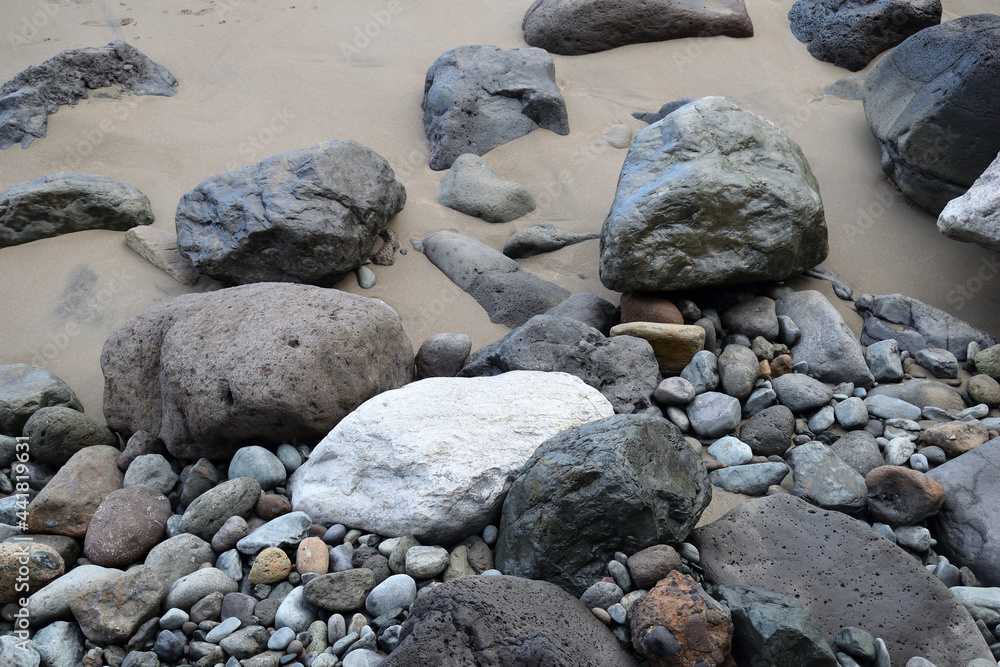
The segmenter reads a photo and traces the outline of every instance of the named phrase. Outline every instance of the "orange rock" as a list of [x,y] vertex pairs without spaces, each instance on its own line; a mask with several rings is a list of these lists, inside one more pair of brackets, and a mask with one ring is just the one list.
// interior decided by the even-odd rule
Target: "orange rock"
[[684,324],[684,319],[679,309],[669,300],[654,293],[634,292],[624,292],[620,299],[622,323],[635,322],[650,322],[674,324]]
[[724,664],[731,648],[733,625],[728,610],[705,593],[701,586],[691,577],[673,570],[635,605],[630,626],[633,646],[651,667],[694,667],[698,665],[717,667]]
[[792,372],[793,361],[790,355],[786,354],[782,354],[774,358],[769,364],[771,378],[776,378],[789,373]]
[[885,465],[872,470],[865,476],[869,512],[876,520],[894,525],[912,525],[938,512],[943,504],[945,495],[945,488],[934,479],[923,473],[906,467]]
[[296,557],[296,570],[301,574],[309,572],[320,574],[327,574],[329,566],[329,546],[321,539],[317,537],[308,537],[299,544]]
[[938,446],[950,457],[958,456],[985,443],[989,438],[989,433],[985,426],[978,420],[957,421],[938,424],[929,428],[922,433],[919,440],[925,446]]
[[256,558],[249,574],[250,584],[275,584],[287,578],[291,571],[291,561],[281,548],[271,547],[260,552]]
[[610,330],[610,336],[628,335],[646,339],[650,344],[656,357],[660,370],[665,376],[676,375],[686,367],[696,353],[704,348],[706,332],[699,326],[644,322],[631,322],[617,325]]
[[771,379],[772,375],[771,365],[768,360],[765,359],[760,361],[759,365],[760,369],[760,378],[767,380]]

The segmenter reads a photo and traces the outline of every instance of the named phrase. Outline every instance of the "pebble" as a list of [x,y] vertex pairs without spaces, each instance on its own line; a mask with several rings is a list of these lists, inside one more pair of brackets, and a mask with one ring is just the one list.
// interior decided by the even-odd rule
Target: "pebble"
[[286,579],[291,572],[292,566],[291,561],[287,555],[282,549],[271,547],[260,552],[255,559],[249,574],[248,578],[251,585],[262,584],[274,584]]
[[317,537],[307,537],[298,545],[296,553],[296,571],[302,574],[310,573],[321,574],[327,573],[329,569],[329,549],[324,541]]
[[236,618],[243,621],[253,615],[258,604],[258,598],[248,594],[238,592],[226,594],[223,599],[220,614],[220,620],[224,621],[230,618]]
[[485,543],[490,546],[495,544],[499,535],[499,530],[497,526],[491,525],[487,525],[483,531],[482,538]]
[[346,626],[346,621],[343,615],[339,613],[334,613],[329,617],[327,624],[327,640],[330,645],[334,644],[347,635]]
[[703,350],[696,353],[686,367],[681,371],[680,376],[691,384],[698,395],[708,391],[714,391],[719,385],[718,363],[715,354],[707,350]]
[[836,421],[846,430],[850,430],[863,428],[867,422],[869,418],[867,407],[862,399],[854,396],[842,401],[836,405],[834,409]]
[[699,437],[707,439],[719,438],[733,431],[740,422],[741,418],[741,408],[739,400],[734,397],[718,392],[708,391],[697,396],[687,407],[687,415],[692,427]]
[[923,553],[930,549],[932,540],[930,532],[927,528],[918,526],[901,526],[894,529],[897,544],[918,553]]
[[612,619],[606,610],[602,609],[598,607],[596,607],[591,610],[595,617],[602,622],[605,626],[610,626]]
[[205,641],[212,643],[217,644],[240,628],[241,622],[239,618],[233,616],[223,621],[209,632],[206,636]]
[[632,581],[628,570],[625,565],[617,560],[613,560],[608,563],[608,570],[615,582],[621,589],[625,593],[629,592],[632,588]]
[[808,424],[811,431],[815,433],[820,433],[830,428],[835,422],[835,410],[833,406],[826,405],[819,410],[809,419]]
[[[264,522],[272,520],[292,512],[292,506],[288,498],[275,492],[261,496],[255,507],[255,511],[256,517],[251,518],[251,523],[258,518]],[[255,528],[260,526],[252,526]]]
[[414,546],[407,551],[405,557],[405,573],[414,579],[420,580],[433,578],[445,571],[448,566],[450,554],[446,549],[434,546]]
[[906,463],[915,450],[915,446],[913,441],[906,437],[895,437],[886,444],[884,451],[884,457],[887,465],[900,466]]
[[420,545],[414,536],[404,536],[397,541],[388,557],[391,571],[395,574],[400,574],[405,573],[405,560],[406,554],[410,548]]
[[989,407],[985,404],[979,404],[960,411],[955,414],[954,416],[956,420],[975,419],[981,419],[987,417],[989,413]]
[[186,623],[190,620],[188,613],[181,609],[175,608],[169,608],[159,620],[159,624],[162,629],[173,630],[179,630]]
[[627,613],[625,607],[620,603],[615,603],[607,608],[607,613],[614,622],[620,624],[624,624],[627,617]]
[[375,617],[395,607],[408,608],[416,598],[416,583],[413,578],[405,574],[395,574],[378,585],[368,594],[365,604],[367,611]]
[[901,418],[912,420],[919,420],[921,416],[921,408],[900,399],[882,395],[874,395],[864,399],[869,413],[874,416],[883,419]]
[[276,451],[276,455],[278,459],[284,467],[288,476],[304,463],[302,455],[296,448],[289,444],[281,444]]
[[383,662],[387,657],[369,649],[363,648],[349,652],[343,659],[342,667],[375,667]]
[[354,550],[353,544],[346,542],[329,550],[329,572],[339,572],[348,570],[354,567],[352,561]]
[[666,409],[666,418],[670,421],[683,433],[689,432],[691,425],[688,416],[682,408],[674,406],[668,406]]
[[625,593],[621,587],[614,582],[604,581],[598,581],[593,584],[581,595],[580,600],[583,604],[589,608],[598,608],[607,609],[611,606],[620,602]]
[[347,528],[341,524],[334,524],[326,531],[322,538],[325,543],[332,545],[338,545],[342,543],[347,533]]
[[902,362],[897,341],[893,339],[887,339],[873,343],[867,347],[865,354],[866,362],[873,376],[877,382],[897,382],[903,379],[903,374]]
[[753,458],[753,453],[749,445],[732,436],[726,436],[718,440],[707,448],[707,453],[728,466],[738,466],[746,464]]
[[239,552],[235,549],[231,549],[220,554],[215,563],[215,567],[225,573],[231,578],[238,583],[242,580],[243,576],[242,563]]
[[801,336],[801,332],[790,317],[786,315],[777,315],[778,325],[778,334],[776,338],[777,342],[790,347],[795,345]]
[[171,587],[166,597],[165,604],[167,608],[191,609],[194,604],[209,594],[217,592],[223,594],[237,591],[239,585],[228,575],[215,567],[208,567],[194,572],[178,579]]
[[863,660],[874,660],[876,653],[875,641],[870,633],[862,629],[854,627],[845,627],[836,635],[835,642],[836,646],[846,653],[855,658]]
[[292,512],[268,522],[237,542],[236,548],[242,553],[249,555],[253,555],[269,547],[288,547],[296,545],[308,536],[312,523],[311,519],[305,512]]
[[686,405],[695,398],[696,392],[693,384],[683,377],[671,377],[660,382],[653,394],[653,398],[662,405],[669,406],[682,406]]
[[776,393],[773,390],[769,382],[765,382],[763,385],[755,389],[747,399],[743,407],[742,414],[743,418],[748,418],[774,405],[777,399]]
[[922,453],[913,453],[909,459],[909,466],[915,470],[922,472],[928,472],[930,468],[929,462],[926,456]]
[[124,475],[123,487],[142,485],[147,486],[164,495],[170,494],[179,479],[178,475],[174,472],[166,458],[158,454],[147,454],[136,457],[129,466]]
[[317,609],[304,598],[304,589],[301,585],[293,589],[282,601],[276,612],[274,621],[275,627],[290,627],[296,632],[301,632],[306,629],[317,616]]
[[957,586],[961,584],[961,572],[959,568],[949,562],[947,558],[939,555],[937,564],[927,566],[932,572],[932,574],[948,587]]
[[161,661],[168,662],[175,662],[180,659],[183,654],[186,639],[182,633],[178,633],[168,630],[162,630],[157,637],[153,646],[152,650]]

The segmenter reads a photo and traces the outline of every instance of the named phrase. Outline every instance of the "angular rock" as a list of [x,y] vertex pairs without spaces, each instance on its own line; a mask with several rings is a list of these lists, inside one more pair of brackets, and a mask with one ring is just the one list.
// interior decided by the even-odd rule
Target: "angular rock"
[[893,525],[913,525],[935,514],[943,505],[945,494],[943,486],[934,479],[923,473],[904,467],[887,465],[873,469],[864,477],[867,488],[868,508],[871,516],[878,521]]
[[190,260],[198,272],[230,285],[264,282],[295,282],[330,287],[370,257],[378,235],[405,204],[406,192],[383,157],[356,141],[328,141],[316,146],[271,157],[257,164],[209,177],[182,197],[175,217],[178,250]]
[[973,184],[966,193],[949,202],[938,217],[937,227],[945,236],[959,241],[975,243],[987,249],[1000,250],[1000,218],[997,213],[1000,208],[1000,188],[998,182],[1000,178],[1000,157],[999,155]]
[[834,408],[834,412],[837,423],[841,425],[844,429],[850,430],[862,428],[867,424],[869,417],[867,406],[861,398],[852,396],[846,400],[839,402]]
[[105,567],[123,567],[138,560],[147,554],[149,550],[159,542],[165,531],[167,520],[172,514],[169,500],[159,492],[142,485],[112,491],[104,498],[95,512],[88,528],[84,544],[84,554],[92,563]]
[[540,49],[500,49],[494,46],[467,45],[453,49],[441,55],[427,71],[422,106],[425,132],[431,146],[430,168],[436,170],[448,169],[460,155],[471,153],[481,156],[496,147],[525,135],[540,127],[564,135],[570,133],[565,103],[555,81],[555,70],[551,55]]
[[[570,429],[542,443],[515,479],[504,502],[496,551],[496,566],[504,573],[552,581],[577,596],[602,575],[605,563],[613,558],[615,551],[631,553],[655,544],[682,542],[712,498],[705,466],[673,425],[663,419],[646,415],[618,415]],[[621,531],[622,524],[630,526],[628,531]]]
[[486,664],[489,660],[501,664],[543,664],[558,667],[636,667],[637,663],[617,642],[614,637],[579,600],[550,583],[507,576],[461,577],[430,589],[415,602],[401,632],[398,648],[382,663],[382,667],[408,667],[412,665],[437,664],[445,655],[450,665]]
[[552,252],[567,246],[601,237],[599,232],[579,234],[568,232],[547,224],[537,224],[515,232],[504,245],[503,254],[508,257],[516,259],[525,258],[548,252]]
[[240,477],[222,483],[197,497],[186,510],[181,520],[180,531],[191,533],[206,541],[212,539],[231,516],[247,517],[258,502],[261,492],[260,486],[254,478]]
[[100,358],[105,377],[104,412],[110,428],[128,436],[141,429],[161,439],[172,455],[187,459],[224,457],[247,444],[275,446],[287,441],[317,441],[347,413],[374,394],[406,383],[411,378],[413,353],[397,313],[380,301],[329,289],[283,283],[263,283],[205,293],[185,295],[148,309],[111,332]]
[[708,391],[714,391],[718,388],[719,380],[717,356],[710,350],[703,350],[694,355],[690,363],[680,372],[680,377],[690,382],[697,395]]
[[372,570],[365,568],[356,568],[346,571],[326,574],[313,578],[305,585],[303,594],[306,600],[314,606],[334,612],[353,612],[364,607],[366,597],[376,585],[375,577]]
[[75,453],[28,506],[27,528],[32,532],[62,535],[78,538],[84,537],[92,517],[106,496],[114,490],[122,488],[124,476],[117,466],[119,450],[109,446],[100,445],[85,448]]
[[527,11],[521,23],[525,41],[530,45],[561,55],[579,55],[603,51],[627,45],[690,37],[709,37],[714,36],[753,37],[753,26],[742,0],[730,0],[714,3],[700,1],[680,3],[671,0],[608,2],[597,0],[536,0]]
[[[601,280],[610,290],[671,290],[786,278],[822,262],[828,251],[826,226],[818,185],[800,148],[772,124],[719,97],[706,97],[685,106],[636,134],[624,163],[612,209],[604,223],[601,241]],[[760,201],[772,202],[761,210]]]
[[897,341],[891,338],[870,343],[865,352],[865,358],[874,378],[878,382],[898,382],[902,380],[904,374]]
[[601,392],[618,413],[641,412],[652,405],[651,397],[659,380],[659,372],[654,352],[648,343],[630,335],[605,337],[583,322],[553,315],[537,315],[498,341],[475,352],[468,360],[459,374],[462,378],[492,376],[518,370],[559,372],[574,375]]
[[809,367],[809,375],[823,381],[832,383],[851,382],[858,387],[871,387],[874,381],[866,362],[860,344],[840,314],[822,293],[813,289],[789,293],[776,301],[776,312],[780,315],[787,315],[794,321],[801,333],[800,339],[792,348],[792,354],[796,362],[806,362]]
[[308,536],[313,522],[310,516],[302,512],[292,512],[271,520],[258,528],[245,537],[239,540],[236,546],[241,553],[252,555],[266,548],[283,547],[289,547],[297,545]]
[[941,0],[881,0],[875,3],[862,0],[851,0],[837,4],[816,0],[798,0],[788,14],[792,32],[799,41],[806,44],[810,54],[819,60],[855,71],[863,69],[879,54],[901,43],[907,38],[923,29],[939,24],[942,16]]
[[43,664],[47,667],[77,667],[82,664],[84,653],[84,638],[78,626],[64,621],[58,621],[40,629],[33,637],[32,642],[39,653]]
[[882,147],[882,169],[906,196],[933,215],[938,215],[949,201],[963,194],[988,167],[1000,151],[1000,137],[995,132],[995,110],[1000,104],[1000,89],[994,84],[1000,74],[1000,65],[993,56],[1000,43],[1000,15],[978,14],[959,18],[926,29],[904,41],[871,69],[866,77],[863,101],[869,127]]
[[754,496],[763,495],[771,486],[780,484],[788,473],[789,469],[785,463],[775,462],[748,464],[712,471],[709,476],[712,484],[732,493]]
[[721,314],[722,323],[724,328],[731,333],[743,334],[752,340],[758,336],[762,336],[770,341],[776,339],[779,333],[779,325],[775,309],[775,301],[767,297],[757,297],[750,300],[729,308]]
[[[866,525],[838,512],[821,510],[787,493],[747,501],[717,521],[694,531],[692,541],[699,550],[705,577],[709,582],[757,586],[795,599],[814,617],[829,644],[844,626],[878,627],[878,634],[884,639],[893,662],[902,663],[916,653],[938,664],[963,665],[975,658],[988,658],[992,655],[965,609],[938,579],[911,556],[877,534]],[[855,593],[844,596],[844,589]]]
[[664,374],[672,374],[681,371],[688,365],[695,354],[703,349],[705,334],[704,330],[696,326],[647,322],[627,322],[611,327],[610,336],[632,336],[646,340],[653,349],[660,371]]
[[858,472],[841,460],[831,448],[819,442],[813,441],[794,448],[787,460],[792,469],[794,485],[792,493],[824,509],[831,509],[851,514],[858,514],[865,509],[867,489],[864,478]]
[[15,437],[21,436],[25,424],[34,412],[41,408],[52,406],[68,407],[82,412],[84,407],[66,383],[47,370],[26,364],[17,363],[0,366],[0,434]]
[[70,608],[86,637],[94,643],[123,645],[143,623],[156,615],[166,591],[166,587],[156,572],[147,564],[129,570],[119,577],[99,588],[79,595],[71,600]]
[[936,424],[921,432],[918,442],[924,446],[938,446],[950,457],[955,457],[972,450],[990,440],[988,430],[978,419],[969,421],[959,421]]
[[926,348],[928,349],[919,350],[915,355],[916,362],[921,366],[932,373],[936,378],[949,378],[953,379],[958,377],[958,363],[955,355],[949,351],[942,348]]
[[178,251],[176,233],[161,229],[145,226],[138,226],[126,231],[125,238],[127,245],[134,251],[154,266],[160,269],[183,285],[195,285],[201,277],[189,258]]
[[790,409],[783,405],[770,407],[758,412],[740,426],[739,435],[740,439],[748,444],[755,455],[769,456],[774,455],[782,456],[791,445],[792,438],[795,433],[795,419]]
[[772,379],[771,384],[777,396],[778,401],[794,413],[801,414],[822,408],[832,400],[833,390],[824,383],[809,376],[799,373],[791,373]]
[[519,183],[506,180],[479,156],[469,152],[456,158],[442,181],[438,203],[468,215],[475,216],[492,223],[505,223],[519,218],[535,209],[535,203],[527,189]]
[[85,564],[76,567],[31,595],[26,606],[32,624],[41,627],[59,619],[71,618],[70,603],[75,596],[98,589],[124,574],[121,570],[100,567],[92,564]]
[[969,344],[976,341],[983,349],[996,343],[995,339],[989,334],[946,312],[915,299],[900,294],[874,295],[861,295],[856,303],[857,311],[865,318],[861,336],[861,343],[869,347],[879,341],[895,339],[900,349],[915,355],[921,350],[934,347],[947,349],[960,361],[965,361]]
[[29,438],[28,444],[31,457],[41,463],[56,467],[63,466],[73,454],[89,446],[104,445],[118,448],[118,439],[106,426],[98,423],[78,410],[60,406],[40,408],[33,413],[24,426],[24,436]]
[[515,371],[493,377],[475,378],[430,378],[378,395],[346,417],[314,451],[308,461],[290,477],[289,490],[295,510],[306,512],[315,522],[336,521],[381,535],[416,535],[423,543],[452,543],[481,530],[499,514],[503,498],[517,472],[541,443],[561,430],[613,414],[612,405],[595,390],[568,374]]
[[853,431],[840,438],[831,445],[831,449],[841,460],[864,477],[875,468],[885,465],[885,461],[874,436],[866,431]]

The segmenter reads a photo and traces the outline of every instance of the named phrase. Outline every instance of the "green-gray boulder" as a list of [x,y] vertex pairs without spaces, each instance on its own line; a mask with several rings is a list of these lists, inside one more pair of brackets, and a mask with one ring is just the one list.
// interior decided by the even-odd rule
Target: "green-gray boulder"
[[689,103],[638,133],[632,143],[619,179],[615,200],[602,230],[600,268],[602,282],[611,290],[657,291],[783,279],[821,263],[828,254],[828,238],[819,186],[800,147],[770,122],[720,97],[708,97]]
[[979,352],[975,357],[974,361],[976,370],[991,377],[996,380],[1000,380],[1000,345],[995,345]]
[[604,574],[603,568],[618,550],[630,554],[655,544],[683,542],[711,500],[711,486],[703,463],[674,425],[664,419],[643,414],[619,415],[565,430],[541,444],[516,477],[504,502],[496,554],[496,565],[503,573],[553,582],[577,596]]

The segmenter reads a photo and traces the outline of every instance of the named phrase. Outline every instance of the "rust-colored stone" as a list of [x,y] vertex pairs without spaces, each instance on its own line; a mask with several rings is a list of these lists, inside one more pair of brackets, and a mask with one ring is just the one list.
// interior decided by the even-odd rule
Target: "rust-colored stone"
[[620,302],[622,323],[635,322],[651,322],[673,324],[684,324],[684,316],[673,302],[655,293],[631,292],[626,292],[621,295]]
[[937,446],[944,450],[948,457],[958,456],[983,444],[989,440],[989,433],[985,426],[978,420],[956,421],[934,425],[922,432],[920,438],[920,443],[925,446]]
[[921,472],[906,467],[885,465],[878,467],[870,471],[865,478],[869,511],[876,520],[895,525],[912,525],[938,512],[944,502],[945,488],[935,480]]
[[298,546],[296,557],[296,570],[301,574],[309,572],[320,574],[327,574],[329,566],[329,546],[318,537],[307,537]]
[[85,448],[74,454],[28,506],[27,528],[29,532],[65,535],[82,539],[95,512],[107,494],[114,490],[122,488],[125,474],[116,466],[120,451],[112,446],[100,445]]
[[275,584],[287,578],[292,568],[290,559],[281,548],[270,547],[260,552],[255,559],[249,574],[249,580],[252,585],[261,584]]
[[769,362],[770,372],[770,377],[773,379],[792,372],[793,361],[791,356],[787,354],[783,354],[776,357]]

